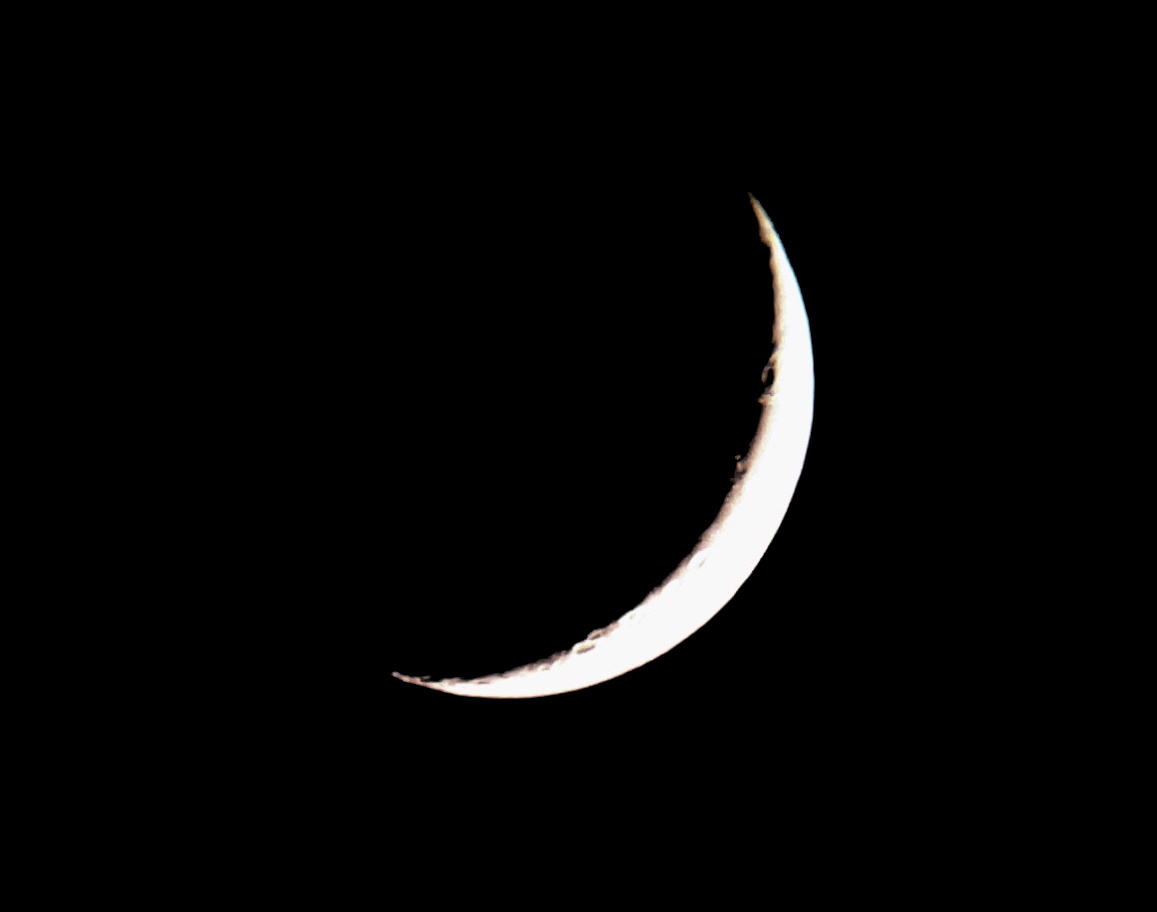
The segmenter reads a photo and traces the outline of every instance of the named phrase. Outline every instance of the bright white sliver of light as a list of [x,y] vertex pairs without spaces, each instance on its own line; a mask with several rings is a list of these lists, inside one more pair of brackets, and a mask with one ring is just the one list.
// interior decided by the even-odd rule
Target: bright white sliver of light
[[664,584],[595,640],[583,640],[561,657],[535,663],[502,674],[469,680],[424,681],[397,675],[404,680],[457,695],[503,698],[546,696],[580,689],[617,677],[665,653],[699,629],[732,598],[762,558],[784,518],[804,464],[813,415],[814,375],[809,325],[798,283],[781,243],[763,209],[752,199],[764,243],[770,248],[775,291],[777,350],[775,360],[774,395],[765,398],[760,424],[741,473],[718,516],[697,547]]

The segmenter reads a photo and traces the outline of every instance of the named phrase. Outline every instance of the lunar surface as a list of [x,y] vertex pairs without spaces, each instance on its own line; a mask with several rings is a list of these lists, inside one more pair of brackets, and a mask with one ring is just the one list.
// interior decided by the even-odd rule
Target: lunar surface
[[765,554],[786,513],[802,470],[812,426],[814,382],[810,329],[799,286],[783,246],[762,206],[751,198],[761,238],[770,250],[770,265],[773,276],[775,317],[771,357],[763,371],[762,415],[748,454],[740,461],[734,484],[716,518],[687,559],[639,605],[609,626],[593,631],[567,651],[503,673],[471,679],[432,680],[393,673],[402,681],[458,695],[497,698],[529,698],[574,691],[607,681],[641,666],[671,650],[710,620],[738,591]]

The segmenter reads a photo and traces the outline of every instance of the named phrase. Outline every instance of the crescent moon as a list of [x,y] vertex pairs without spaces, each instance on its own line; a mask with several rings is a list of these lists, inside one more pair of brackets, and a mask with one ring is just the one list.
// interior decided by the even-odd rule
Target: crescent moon
[[813,419],[814,379],[810,327],[797,280],[774,227],[758,201],[750,197],[763,243],[769,248],[775,300],[773,352],[763,374],[762,414],[747,456],[740,461],[736,479],[718,515],[690,555],[641,604],[607,627],[595,631],[566,651],[504,673],[472,679],[450,678],[436,681],[394,673],[400,680],[457,695],[496,698],[529,698],[575,691],[610,680],[645,664],[671,650],[710,620],[736,593],[765,554],[786,513],[803,468]]

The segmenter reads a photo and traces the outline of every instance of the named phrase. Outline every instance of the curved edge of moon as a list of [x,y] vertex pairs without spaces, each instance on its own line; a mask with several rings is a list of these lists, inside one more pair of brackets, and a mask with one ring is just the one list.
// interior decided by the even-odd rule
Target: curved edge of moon
[[455,678],[436,680],[393,673],[402,681],[458,695],[499,698],[528,698],[569,692],[610,680],[647,663],[669,651],[709,621],[733,597],[765,554],[787,511],[803,467],[811,431],[814,402],[814,370],[809,325],[797,279],[774,227],[758,201],[749,194],[763,243],[769,248],[776,309],[772,355],[762,374],[764,383],[773,378],[761,396],[762,414],[748,454],[740,460],[734,484],[713,524],[703,534],[698,545],[673,573],[639,605],[608,626],[596,630],[567,650],[503,673],[466,680]]

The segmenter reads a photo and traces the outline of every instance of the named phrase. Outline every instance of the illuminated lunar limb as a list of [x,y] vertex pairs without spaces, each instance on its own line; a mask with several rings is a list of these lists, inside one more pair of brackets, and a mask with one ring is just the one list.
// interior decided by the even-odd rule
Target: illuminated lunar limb
[[568,650],[501,674],[466,680],[454,678],[435,681],[393,673],[403,681],[457,695],[499,698],[523,698],[544,696],[582,689],[622,675],[668,652],[710,620],[736,593],[762,558],[782,523],[802,471],[812,425],[814,382],[810,329],[798,283],[780,239],[760,204],[751,197],[762,240],[770,251],[775,311],[773,353],[763,372],[763,382],[771,381],[760,398],[763,409],[749,452],[738,461],[733,485],[717,517],[693,551],[666,580],[639,605],[617,621],[592,633]]

